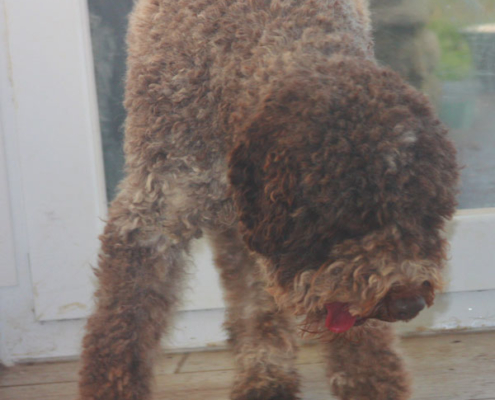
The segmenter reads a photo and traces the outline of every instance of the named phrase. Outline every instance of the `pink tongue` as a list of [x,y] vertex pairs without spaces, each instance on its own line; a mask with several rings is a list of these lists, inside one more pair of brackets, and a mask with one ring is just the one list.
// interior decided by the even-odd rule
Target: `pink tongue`
[[353,327],[356,321],[356,317],[351,315],[348,310],[347,303],[332,303],[326,304],[327,312],[328,312],[325,324],[327,328],[331,331],[335,333],[341,333],[346,331]]

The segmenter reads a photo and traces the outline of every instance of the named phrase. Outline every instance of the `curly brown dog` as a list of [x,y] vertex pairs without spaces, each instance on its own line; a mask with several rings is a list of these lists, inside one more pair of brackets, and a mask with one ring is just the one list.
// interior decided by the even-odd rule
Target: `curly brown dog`
[[131,17],[126,98],[126,177],[111,207],[102,242],[98,273],[97,310],[87,324],[80,384],[80,400],[150,400],[151,362],[179,297],[184,265],[183,255],[192,239],[205,234],[211,239],[226,292],[228,333],[236,355],[238,371],[231,397],[235,400],[292,400],[298,398],[298,376],[294,366],[296,325],[294,316],[303,316],[302,329],[320,336],[328,352],[328,375],[334,395],[344,400],[406,400],[410,395],[409,379],[402,361],[393,348],[392,321],[409,320],[434,301],[434,293],[442,286],[441,271],[446,255],[446,243],[441,234],[445,221],[454,215],[457,174],[455,151],[426,97],[403,82],[398,75],[377,65],[374,58],[366,0],[139,0]]

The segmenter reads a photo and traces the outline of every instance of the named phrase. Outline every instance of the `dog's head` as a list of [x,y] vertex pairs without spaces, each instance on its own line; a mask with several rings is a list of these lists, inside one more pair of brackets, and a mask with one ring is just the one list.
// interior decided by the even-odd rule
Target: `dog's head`
[[295,314],[304,314],[311,323],[316,321],[335,332],[343,331],[370,318],[392,321],[412,319],[423,307],[432,305],[435,291],[442,287],[441,271],[446,255],[446,243],[441,234],[444,222],[453,216],[458,175],[455,150],[425,97],[402,81],[394,72],[378,67],[372,61],[343,58],[318,66],[317,70],[291,74],[273,82],[259,109],[246,126],[230,156],[230,182],[244,238],[249,248],[260,255],[264,263],[268,286],[280,306],[292,309]]

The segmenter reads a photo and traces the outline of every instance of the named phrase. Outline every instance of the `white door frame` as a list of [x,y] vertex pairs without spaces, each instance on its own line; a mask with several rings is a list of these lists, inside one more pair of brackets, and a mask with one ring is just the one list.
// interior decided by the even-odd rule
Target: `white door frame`
[[[12,222],[12,214],[10,200],[6,153],[6,148],[4,142],[4,136],[9,127],[3,126],[3,121],[0,117],[0,256],[0,287],[12,286],[17,284],[17,274],[15,266],[15,257]],[[4,47],[0,46],[0,60],[5,56],[3,53]],[[5,101],[0,99],[0,109]]]
[[[0,290],[0,334],[5,361],[76,354],[84,319],[89,314],[93,289],[93,279],[90,265],[95,265],[98,246],[97,236],[101,232],[106,211],[104,180],[88,13],[85,0],[0,0],[0,23],[5,25],[0,37],[1,54],[9,55],[0,65],[0,77],[3,111],[0,115],[5,131],[5,146],[8,150],[7,160],[14,233],[7,234],[16,242],[16,267],[19,283],[17,287]],[[448,292],[463,292],[495,289],[495,259],[492,250],[495,228],[495,209],[459,211],[448,230],[453,244]],[[198,244],[200,254],[195,258],[202,281],[185,308],[189,310],[222,308],[223,304],[211,261],[211,255],[204,244]],[[218,310],[192,315],[181,332],[190,338],[182,342],[178,339],[179,347],[196,346],[223,338],[218,328],[205,329],[204,323],[210,314],[219,323]],[[440,328],[448,326],[440,317],[425,325]],[[452,305],[459,303],[462,296],[445,295]],[[494,323],[487,310],[480,313],[488,325]],[[493,295],[484,293],[475,295],[484,302]],[[53,334],[62,339],[55,344],[50,338]],[[460,312],[456,308],[448,312],[454,315]],[[201,335],[209,329],[208,340]],[[199,323],[190,333],[187,328]],[[468,317],[462,326],[471,324]],[[18,332],[24,332],[20,341]],[[60,337],[71,335],[71,339]]]

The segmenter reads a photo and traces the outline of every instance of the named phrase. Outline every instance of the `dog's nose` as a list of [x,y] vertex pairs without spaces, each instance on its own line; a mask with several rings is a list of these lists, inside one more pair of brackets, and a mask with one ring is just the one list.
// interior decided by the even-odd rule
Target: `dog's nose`
[[401,320],[408,320],[413,318],[422,310],[423,310],[426,304],[425,299],[421,296],[417,296],[413,297],[405,297],[396,299],[392,301],[389,305],[389,311],[391,315],[394,319]]

